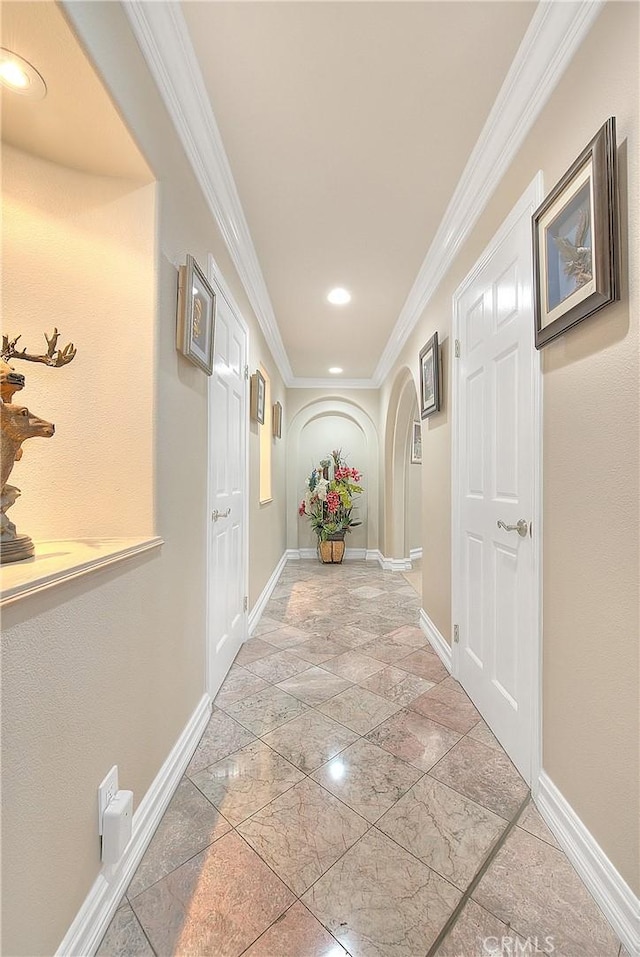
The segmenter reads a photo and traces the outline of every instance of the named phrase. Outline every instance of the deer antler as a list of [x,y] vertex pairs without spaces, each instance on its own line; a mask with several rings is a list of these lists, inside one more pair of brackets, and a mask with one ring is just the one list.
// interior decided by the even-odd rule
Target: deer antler
[[12,340],[3,334],[2,349],[2,357],[6,359],[19,359],[27,361],[43,363],[51,367],[62,367],[74,359],[77,351],[72,343],[67,344],[63,349],[58,349],[57,344],[59,337],[59,331],[55,327],[51,337],[44,334],[48,346],[47,353],[40,355],[31,355],[26,352],[26,348],[21,351],[15,348],[20,336]]

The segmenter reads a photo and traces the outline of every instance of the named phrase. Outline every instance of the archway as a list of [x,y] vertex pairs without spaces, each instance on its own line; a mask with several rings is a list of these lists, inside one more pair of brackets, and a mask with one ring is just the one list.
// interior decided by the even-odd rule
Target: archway
[[411,568],[411,553],[417,554],[422,544],[421,493],[421,466],[412,460],[413,422],[420,422],[416,386],[409,368],[404,368],[399,373],[392,388],[387,416],[385,439],[385,492],[384,553],[389,567],[400,570]]

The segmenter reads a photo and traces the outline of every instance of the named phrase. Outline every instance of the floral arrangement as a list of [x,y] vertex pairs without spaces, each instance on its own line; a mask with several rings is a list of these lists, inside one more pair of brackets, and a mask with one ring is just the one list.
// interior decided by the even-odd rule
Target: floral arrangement
[[[334,450],[329,458],[321,460],[318,467],[313,469],[307,481],[307,493],[298,508],[299,515],[308,517],[320,541],[342,536],[362,522],[352,520],[353,498],[364,490],[360,483],[362,476],[357,469],[348,467],[343,459],[341,450]],[[334,477],[329,478],[331,469]]]

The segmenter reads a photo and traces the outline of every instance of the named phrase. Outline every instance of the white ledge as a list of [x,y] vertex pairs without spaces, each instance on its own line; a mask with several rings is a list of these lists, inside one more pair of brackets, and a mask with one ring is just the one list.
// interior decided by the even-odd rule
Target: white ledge
[[55,586],[133,557],[158,547],[164,543],[160,537],[146,538],[54,540],[35,543],[36,553],[34,558],[0,566],[0,606],[4,606]]

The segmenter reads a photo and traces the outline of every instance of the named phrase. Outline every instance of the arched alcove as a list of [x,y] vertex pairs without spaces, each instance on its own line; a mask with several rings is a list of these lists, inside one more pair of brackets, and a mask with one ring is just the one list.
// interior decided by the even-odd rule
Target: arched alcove
[[287,457],[287,546],[291,549],[315,547],[316,539],[307,521],[298,517],[297,508],[305,490],[305,479],[320,459],[336,448],[341,448],[349,463],[362,472],[365,492],[358,501],[358,517],[364,523],[350,534],[347,541],[347,548],[374,549],[378,548],[378,438],[375,426],[368,414],[354,402],[338,397],[328,397],[311,401],[296,413],[288,429]]
[[[417,393],[414,378],[406,366],[398,374],[392,388],[385,427],[385,449],[384,468],[385,480],[384,503],[384,556],[399,562],[405,559],[408,568],[410,551],[421,546],[420,477],[412,473],[421,467],[411,463],[412,426],[414,421],[419,421]],[[416,524],[420,530],[416,535]]]

